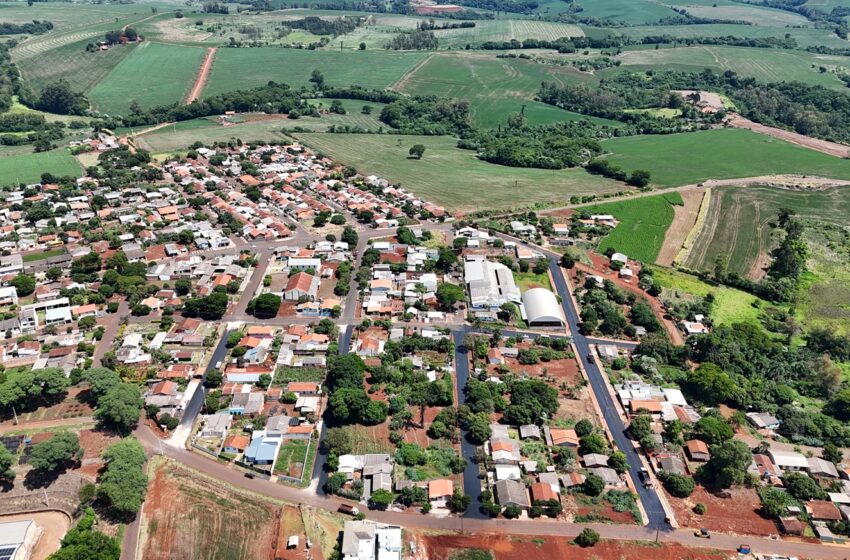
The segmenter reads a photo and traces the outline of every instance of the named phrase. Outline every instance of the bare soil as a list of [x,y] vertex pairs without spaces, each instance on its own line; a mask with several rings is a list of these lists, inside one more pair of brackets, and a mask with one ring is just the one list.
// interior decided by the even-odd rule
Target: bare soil
[[[773,521],[762,516],[758,510],[760,499],[754,489],[746,488],[737,488],[727,491],[723,495],[710,493],[698,484],[692,495],[686,499],[674,498],[668,494],[667,498],[674,510],[677,522],[683,527],[704,528],[713,531],[764,536],[779,533]],[[693,512],[693,507],[698,503],[706,504],[707,514],[699,515]]]
[[210,71],[212,67],[212,63],[217,49],[213,47],[208,48],[204,59],[201,65],[195,81],[185,101],[187,105],[200,98],[202,92],[207,82]]
[[682,247],[688,235],[696,222],[704,194],[704,190],[690,190],[680,193],[684,202],[684,206],[674,206],[674,219],[665,234],[664,242],[656,260],[657,265],[671,266],[675,258]]

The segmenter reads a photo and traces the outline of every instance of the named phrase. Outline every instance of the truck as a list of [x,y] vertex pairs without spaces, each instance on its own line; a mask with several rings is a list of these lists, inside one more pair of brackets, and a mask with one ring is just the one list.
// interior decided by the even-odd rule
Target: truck
[[357,507],[346,504],[341,504],[338,509],[338,512],[354,516],[358,514],[359,510]]

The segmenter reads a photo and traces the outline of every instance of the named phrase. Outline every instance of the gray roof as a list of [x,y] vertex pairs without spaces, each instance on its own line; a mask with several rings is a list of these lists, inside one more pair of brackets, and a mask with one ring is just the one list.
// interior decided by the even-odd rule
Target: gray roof
[[613,469],[606,467],[600,467],[588,469],[588,471],[600,477],[604,480],[607,485],[615,485],[620,484],[621,480],[618,474]]
[[376,524],[374,522],[362,520],[364,521],[346,521],[344,527],[341,552],[345,555],[357,556],[359,551],[359,544],[361,540],[373,541],[375,537]]
[[562,307],[554,293],[547,289],[543,288],[533,288],[523,293],[522,298],[527,318],[529,324],[558,322],[561,324],[566,324],[564,313]]
[[530,507],[530,500],[526,486],[519,482],[508,479],[497,481],[494,487],[496,496],[500,505],[505,506],[513,504],[522,507]]

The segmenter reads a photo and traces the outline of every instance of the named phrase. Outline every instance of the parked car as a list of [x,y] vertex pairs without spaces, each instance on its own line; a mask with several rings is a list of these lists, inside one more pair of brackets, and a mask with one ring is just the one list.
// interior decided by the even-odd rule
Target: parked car
[[701,538],[705,538],[707,539],[711,538],[711,536],[710,532],[706,529],[702,528],[694,532],[694,536]]

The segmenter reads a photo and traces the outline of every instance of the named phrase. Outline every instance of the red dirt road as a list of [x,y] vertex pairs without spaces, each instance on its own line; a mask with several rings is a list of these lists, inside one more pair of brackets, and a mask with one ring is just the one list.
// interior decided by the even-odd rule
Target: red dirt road
[[207,49],[206,55],[202,63],[194,84],[187,97],[185,103],[190,104],[199,98],[206,84],[212,65],[213,60],[217,49],[212,47]]
[[726,120],[732,127],[747,129],[762,134],[770,136],[804,147],[830,155],[843,158],[850,156],[850,146],[843,145],[837,143],[810,137],[800,134],[782,129],[768,126],[754,122],[739,115],[734,113]]

